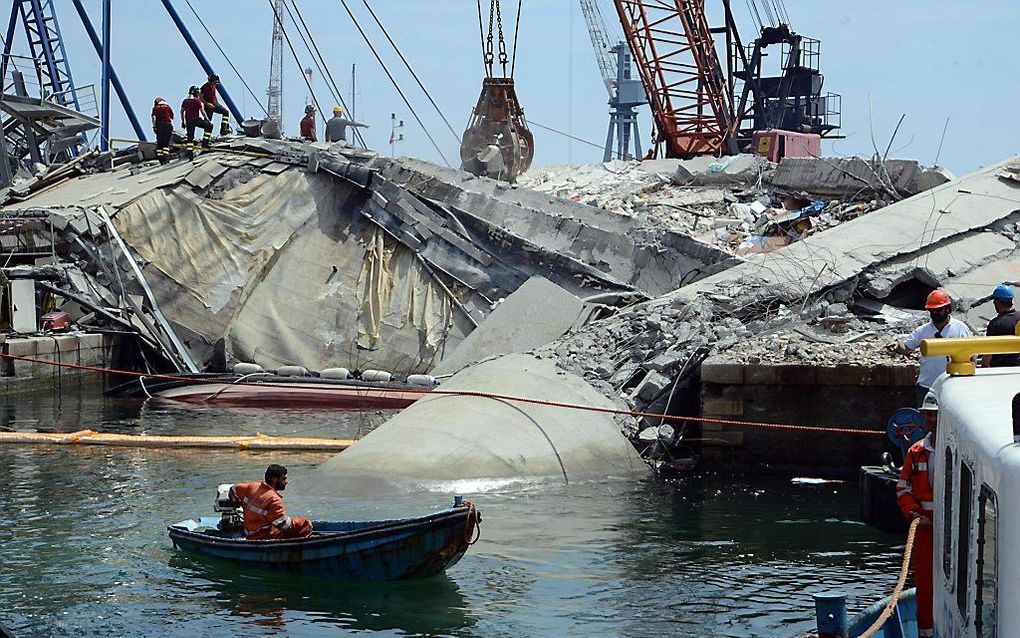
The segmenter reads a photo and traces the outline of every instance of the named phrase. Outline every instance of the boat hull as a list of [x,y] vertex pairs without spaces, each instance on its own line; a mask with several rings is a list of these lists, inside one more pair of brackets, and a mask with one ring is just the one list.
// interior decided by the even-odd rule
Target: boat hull
[[188,521],[167,527],[174,546],[189,553],[225,560],[241,566],[290,573],[324,576],[343,581],[394,581],[435,576],[457,563],[463,556],[480,519],[472,507],[456,507],[420,518],[352,523],[313,522],[314,535],[307,539],[251,541],[235,537],[226,537],[217,530],[207,528],[219,519]]
[[199,404],[208,404],[250,407],[264,406],[271,407],[329,407],[354,410],[367,409],[404,409],[423,395],[421,391],[411,392],[370,388],[362,386],[337,386],[305,384],[291,384],[285,387],[269,386],[262,384],[217,384],[213,383],[167,389],[153,395],[155,399]]
[[108,396],[127,398],[145,398],[195,404],[246,407],[313,407],[347,410],[404,409],[429,392],[430,388],[396,383],[372,383],[355,380],[333,380],[316,377],[286,377],[262,375],[246,377],[228,374],[209,374],[198,373],[178,376],[165,375],[155,378],[141,377],[107,391]]

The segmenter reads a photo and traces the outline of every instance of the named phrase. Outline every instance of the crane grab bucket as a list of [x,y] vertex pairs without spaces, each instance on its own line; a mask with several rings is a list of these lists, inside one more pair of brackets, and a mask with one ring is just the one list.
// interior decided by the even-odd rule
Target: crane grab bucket
[[464,132],[460,149],[463,170],[479,175],[512,182],[532,165],[534,154],[534,138],[526,123],[523,110],[516,95],[513,79],[508,77],[486,77],[483,81],[482,90],[468,126]]

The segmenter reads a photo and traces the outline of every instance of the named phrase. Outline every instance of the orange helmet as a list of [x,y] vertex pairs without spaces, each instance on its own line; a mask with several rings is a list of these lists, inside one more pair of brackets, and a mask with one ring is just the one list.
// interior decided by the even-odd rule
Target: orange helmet
[[951,304],[951,300],[948,294],[944,290],[938,289],[933,291],[928,295],[925,306],[926,311],[952,305]]

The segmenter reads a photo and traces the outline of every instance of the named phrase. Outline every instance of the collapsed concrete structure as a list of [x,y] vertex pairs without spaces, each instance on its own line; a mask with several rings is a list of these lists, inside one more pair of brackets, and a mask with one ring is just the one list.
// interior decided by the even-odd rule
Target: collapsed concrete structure
[[[573,169],[594,176],[583,183],[545,175],[530,182],[545,193],[411,160],[392,160],[342,144],[313,144],[230,137],[195,162],[139,163],[136,150],[88,159],[8,190],[3,214],[9,219],[42,221],[54,246],[53,272],[44,276],[39,263],[18,274],[61,297],[79,325],[113,325],[134,333],[181,371],[250,360],[270,368],[292,363],[316,370],[335,365],[452,375],[449,386],[478,388],[474,376],[517,379],[552,364],[565,374],[546,391],[525,382],[521,392],[564,393],[623,409],[736,417],[784,414],[759,396],[750,407],[735,388],[769,376],[744,373],[775,366],[889,368],[875,388],[900,387],[910,377],[911,361],[880,353],[880,343],[918,322],[919,299],[936,284],[949,288],[978,328],[994,283],[1020,280],[1011,265],[1018,238],[1020,189],[1012,161],[947,184],[941,172],[819,160],[827,177],[809,191],[797,190],[811,166],[778,167],[742,157],[722,162],[658,162]],[[581,460],[570,472],[615,472],[633,461],[604,437],[608,421],[590,432],[608,446],[593,455],[570,445],[593,415],[562,412],[554,419],[517,407],[500,421],[503,434],[562,426],[562,439],[531,447],[534,462],[509,462],[497,449],[462,479],[507,479],[510,474],[566,477],[566,460],[549,476],[549,450],[573,449]],[[423,400],[363,441],[362,453],[344,455],[323,470],[339,475],[382,459],[418,423],[436,423],[435,466],[457,457],[464,428],[480,428],[486,410],[472,401]],[[744,442],[742,431],[679,426],[684,447],[709,459],[716,444],[731,458]],[[867,414],[833,415],[831,425],[879,425],[883,404]],[[762,251],[738,251],[750,236],[786,238]],[[610,427],[632,438],[645,423],[626,417]],[[785,376],[791,392],[803,391],[808,374]],[[478,418],[449,418],[452,409]],[[842,372],[825,378],[862,379]],[[599,171],[616,175],[609,187]]]

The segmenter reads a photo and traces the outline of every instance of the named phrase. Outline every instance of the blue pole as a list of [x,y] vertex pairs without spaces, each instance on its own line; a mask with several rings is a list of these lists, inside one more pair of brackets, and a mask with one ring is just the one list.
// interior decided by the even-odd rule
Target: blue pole
[[103,31],[102,52],[102,76],[101,99],[101,111],[100,115],[101,125],[101,134],[100,147],[101,151],[108,151],[110,136],[109,129],[110,107],[110,73],[111,67],[110,63],[111,45],[111,0],[103,0],[102,13],[102,27]]
[[19,4],[16,2],[12,4],[12,9],[8,27],[4,43],[4,47],[5,65],[6,63],[6,57],[10,55],[12,48],[19,10]]
[[846,604],[847,594],[827,592],[828,593],[813,594],[816,610],[817,633],[819,638],[848,638],[848,624]]
[[[182,19],[173,6],[171,0],[162,0],[162,3],[173,21],[207,75],[215,73],[213,68],[190,33]],[[240,123],[243,119],[242,115],[237,107],[222,84],[218,86],[218,92],[223,98],[236,122]]]
[[[19,10],[19,4],[15,1],[12,5],[12,10],[5,41],[4,42],[3,59],[0,65],[0,84],[5,83],[9,58],[12,48]],[[5,91],[6,86],[2,87]]]
[[[110,72],[110,78],[123,108],[133,128],[138,140],[147,141],[147,137],[141,125],[115,70],[111,63]],[[91,21],[80,0],[71,0],[98,55],[102,58],[103,52],[103,47]]]

